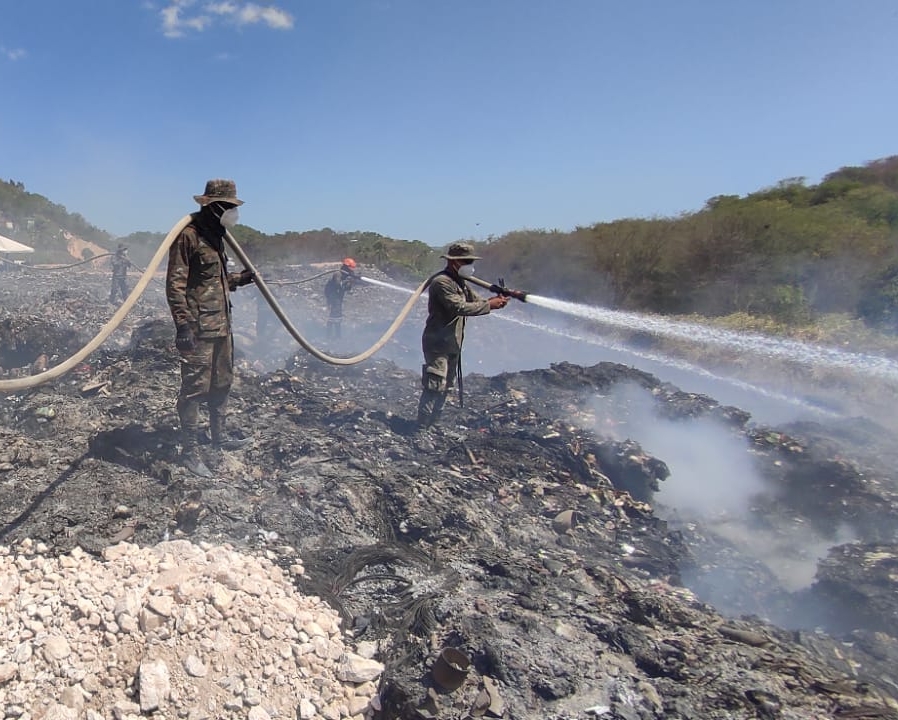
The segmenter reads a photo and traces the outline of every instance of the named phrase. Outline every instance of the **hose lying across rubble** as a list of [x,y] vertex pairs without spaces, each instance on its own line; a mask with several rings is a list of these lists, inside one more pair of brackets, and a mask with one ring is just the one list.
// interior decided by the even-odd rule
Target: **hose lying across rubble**
[[[191,216],[187,214],[170,231],[151,259],[146,269],[123,303],[97,334],[82,348],[66,360],[37,375],[0,381],[0,393],[11,393],[36,387],[61,377],[82,362],[101,345],[121,323],[148,285],[172,244],[182,231],[191,221]],[[350,365],[357,364],[371,357],[386,344],[409,314],[415,303],[435,276],[428,278],[414,292],[388,329],[370,348],[355,356],[343,358],[329,355],[317,349],[299,333],[269,290],[267,285],[228,230],[224,239],[244,266],[254,274],[255,284],[281,322],[295,340],[308,352],[318,359],[334,365]]]
[[[77,262],[65,265],[60,265],[52,267],[40,267],[28,265],[20,265],[0,257],[0,262],[14,265],[16,268],[28,271],[51,272],[68,269],[114,255],[115,253],[108,252],[93,256]],[[143,269],[133,263],[130,263],[143,274]]]

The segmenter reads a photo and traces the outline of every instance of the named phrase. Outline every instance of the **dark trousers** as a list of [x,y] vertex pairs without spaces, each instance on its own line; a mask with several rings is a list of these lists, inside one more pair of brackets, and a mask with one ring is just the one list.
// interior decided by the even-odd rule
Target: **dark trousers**
[[428,427],[438,422],[450,390],[455,385],[459,363],[459,354],[450,355],[425,352],[425,362],[422,368],[422,393],[419,399],[417,422],[422,427]]
[[123,302],[128,294],[127,280],[125,276],[113,276],[112,281],[109,300],[111,302],[116,302],[116,296],[120,295]]
[[233,338],[229,335],[224,337],[208,338],[197,338],[194,350],[188,353],[181,353],[181,386],[177,402],[177,408],[185,443],[191,444],[195,443],[199,421],[199,407],[201,403],[207,403],[211,426],[223,424],[229,394],[233,379]]
[[331,302],[328,306],[328,316],[326,326],[326,336],[330,339],[337,339],[341,337],[341,328],[343,317],[342,306],[342,302]]

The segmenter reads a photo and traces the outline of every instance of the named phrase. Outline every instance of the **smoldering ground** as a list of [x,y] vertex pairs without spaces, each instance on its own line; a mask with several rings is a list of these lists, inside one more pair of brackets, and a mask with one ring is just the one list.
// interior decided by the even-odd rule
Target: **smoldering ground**
[[[749,613],[772,617],[789,627],[808,627],[819,620],[819,613],[809,611],[807,594],[792,602],[793,594],[812,586],[818,563],[834,547],[859,540],[865,535],[835,518],[833,526],[808,518],[802,509],[802,497],[792,497],[784,515],[771,522],[762,515],[781,491],[758,464],[752,438],[739,428],[710,416],[671,419],[659,416],[657,404],[647,389],[623,382],[604,401],[616,413],[627,407],[627,418],[594,427],[595,432],[638,443],[648,453],[664,460],[671,472],[655,497],[659,514],[678,528],[696,524],[715,537],[714,554],[723,546],[750,570],[742,577],[700,570],[709,543],[696,542],[696,565],[683,576],[704,597],[732,616]],[[801,383],[794,380],[795,366],[788,366],[777,376],[780,366],[757,360],[758,368],[743,374],[756,380],[753,384],[739,378],[739,367],[727,368],[715,357],[717,373],[677,356],[652,351],[653,342],[642,342],[589,328],[539,307],[512,303],[506,312],[469,320],[464,369],[489,376],[549,366],[564,360],[585,366],[610,360],[632,365],[668,380],[683,390],[747,411],[746,426],[763,428],[804,422],[852,423],[846,408],[864,405],[862,398],[849,399],[843,394],[854,389],[859,394],[870,377],[863,366],[834,386],[825,374],[817,384],[813,372],[803,374]],[[388,316],[380,321],[366,320],[341,341],[340,347],[358,350],[377,339],[406,300],[409,288],[382,280],[377,286],[395,291],[392,296],[381,293],[374,303]],[[383,354],[402,368],[416,371],[420,362],[419,341],[427,301],[424,295],[407,321]],[[812,365],[820,350],[810,345],[794,351]],[[346,304],[371,307],[363,286]],[[767,592],[758,592],[756,574],[764,575]],[[595,416],[602,416],[597,399]]]
[[[646,453],[663,459],[670,473],[654,497],[655,513],[677,528],[701,527],[703,535],[715,537],[715,543],[695,543],[693,550],[697,563],[684,574],[684,582],[723,612],[736,616],[747,613],[776,618],[777,622],[793,628],[810,628],[819,616],[808,611],[806,594],[791,611],[785,596],[813,586],[818,564],[832,547],[858,541],[858,535],[843,521],[824,532],[805,516],[799,496],[780,522],[766,522],[762,515],[780,490],[759,465],[751,437],[742,432],[742,428],[712,416],[670,418],[662,415],[650,390],[627,382],[616,386],[607,398],[593,400],[596,417],[607,417],[607,407],[627,407],[626,420],[597,429],[617,438],[635,438]],[[756,570],[740,578],[717,572],[718,563],[710,562],[714,554],[726,550]],[[761,593],[754,579],[759,572],[764,576],[769,590]],[[711,571],[701,569],[710,564]]]
[[[747,454],[741,493],[722,494],[713,505],[735,515],[744,501],[755,526],[789,527],[797,516],[835,546],[841,539],[824,528],[844,525],[871,557],[885,554],[896,517],[888,464],[866,460],[889,437],[875,426],[826,426],[817,419],[778,428],[755,424],[746,413],[627,365],[540,364],[563,346],[493,317],[473,318],[468,325],[466,407],[451,402],[445,427],[427,444],[401,432],[417,401],[423,302],[387,349],[393,356],[351,368],[335,368],[310,360],[283,331],[264,344],[256,333],[255,291],[249,287],[234,294],[239,373],[233,400],[234,417],[257,434],[254,447],[221,463],[228,482],[201,488],[177,467],[174,399],[177,383],[169,317],[160,294],[149,292],[107,349],[62,383],[1,401],[4,438],[15,453],[5,462],[5,541],[29,533],[61,550],[77,543],[94,551],[123,530],[111,511],[118,503],[132,507],[134,542],[151,543],[173,531],[230,541],[265,553],[292,545],[307,563],[306,589],[319,591],[344,612],[348,629],[382,639],[393,683],[383,689],[396,718],[433,703],[444,717],[461,717],[476,699],[476,686],[454,695],[427,695],[431,636],[470,651],[478,676],[498,678],[511,717],[585,717],[587,707],[609,707],[608,717],[661,717],[676,705],[683,717],[714,717],[725,697],[730,717],[756,717],[756,701],[725,687],[744,687],[700,628],[724,628],[761,668],[773,652],[784,668],[806,667],[822,678],[841,671],[831,667],[834,647],[857,654],[869,632],[862,619],[839,615],[856,647],[779,631],[759,620],[723,621],[679,584],[699,567],[694,588],[725,600],[747,586],[766,617],[794,607],[792,588],[699,516],[682,522],[657,516],[661,498],[700,478],[724,473]],[[5,285],[2,310],[24,326],[95,328],[108,318],[106,275],[86,275],[60,295],[55,280]],[[331,347],[351,354],[379,335],[406,298],[388,289],[360,290],[346,299],[343,337]],[[289,314],[311,339],[324,333],[324,305],[318,284],[282,287]],[[834,701],[810,690],[810,680],[787,690],[771,677],[751,678],[782,706],[835,716]],[[62,333],[38,332],[20,352],[62,355],[68,346],[50,347]],[[876,682],[882,661],[852,653],[868,682]],[[839,588],[841,566],[831,566],[820,606]],[[878,574],[863,596],[880,602],[889,587]],[[888,606],[870,603],[878,631],[888,628]],[[841,706],[858,709],[860,694],[840,693]],[[557,532],[552,521],[568,509],[574,522]],[[158,323],[158,345],[142,329],[147,322]],[[701,669],[725,667],[718,680]],[[735,616],[744,605],[720,603]],[[889,657],[891,644],[878,644],[880,656]]]

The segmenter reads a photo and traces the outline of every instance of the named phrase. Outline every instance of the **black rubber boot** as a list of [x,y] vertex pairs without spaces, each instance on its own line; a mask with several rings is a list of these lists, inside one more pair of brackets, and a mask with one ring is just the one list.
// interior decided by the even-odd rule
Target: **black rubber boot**
[[197,433],[196,427],[183,432],[182,437],[182,444],[181,463],[186,469],[196,476],[209,479],[215,476],[205,463],[200,455],[196,441]]
[[213,447],[219,450],[228,451],[238,450],[252,443],[252,438],[246,437],[240,437],[228,431],[225,425],[224,416],[213,411],[210,415],[210,431]]
[[419,430],[425,430],[433,426],[439,419],[441,415],[443,407],[446,401],[447,393],[433,390],[424,390],[421,395],[418,408],[417,423]]
[[181,443],[182,447],[181,458],[182,465],[195,475],[205,478],[213,478],[213,473],[206,465],[198,451],[198,426],[199,404],[194,399],[178,396],[177,407],[181,428]]

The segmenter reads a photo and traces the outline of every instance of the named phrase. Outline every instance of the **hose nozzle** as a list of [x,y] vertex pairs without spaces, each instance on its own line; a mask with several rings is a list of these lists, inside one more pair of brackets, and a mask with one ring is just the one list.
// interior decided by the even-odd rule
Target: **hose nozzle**
[[495,294],[516,299],[526,303],[527,292],[506,287],[503,279],[499,278],[497,283],[490,283],[475,277],[470,277],[465,280],[471,282],[487,289]]
[[524,291],[507,288],[499,284],[494,284],[490,286],[490,290],[498,295],[513,298],[523,302],[526,302],[527,293]]

